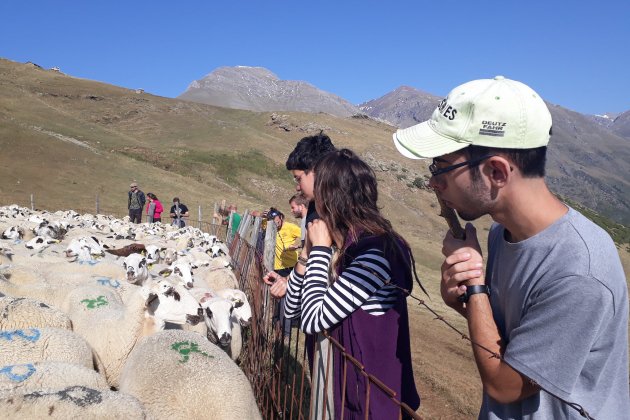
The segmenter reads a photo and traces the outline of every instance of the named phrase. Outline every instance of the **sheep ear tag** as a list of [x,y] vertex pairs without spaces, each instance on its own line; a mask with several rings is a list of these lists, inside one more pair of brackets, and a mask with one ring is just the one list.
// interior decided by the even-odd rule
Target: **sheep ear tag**
[[152,268],[154,264],[152,263],[150,263],[147,265],[148,269],[151,269]]
[[244,305],[244,302],[242,301],[243,300],[237,299],[233,301],[234,303],[234,307],[237,308],[238,308]]
[[162,270],[158,273],[158,274],[163,277],[169,277],[172,272],[173,271],[167,268]]

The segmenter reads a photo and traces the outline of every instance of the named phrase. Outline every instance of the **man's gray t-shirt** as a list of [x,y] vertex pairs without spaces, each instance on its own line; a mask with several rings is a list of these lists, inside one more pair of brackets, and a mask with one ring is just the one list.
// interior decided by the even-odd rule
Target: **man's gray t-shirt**
[[[568,213],[539,234],[518,243],[510,243],[505,240],[505,229],[497,223],[492,228],[488,240],[489,253],[486,278],[491,288],[491,302],[494,318],[506,346],[504,356],[505,362],[546,390],[570,402],[579,404],[593,417],[599,419],[630,418],[630,402],[628,382],[628,291],[625,277],[616,248],[607,233],[570,207]],[[511,404],[501,404],[493,400],[485,392],[479,417],[485,419],[532,419],[583,418],[577,411],[542,390],[527,399]]]

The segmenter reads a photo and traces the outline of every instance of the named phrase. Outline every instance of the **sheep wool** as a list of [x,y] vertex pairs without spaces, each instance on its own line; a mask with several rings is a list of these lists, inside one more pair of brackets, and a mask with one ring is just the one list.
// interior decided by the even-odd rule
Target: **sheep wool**
[[57,309],[51,307],[42,302],[26,298],[17,298],[6,296],[0,298],[0,330],[8,330],[30,328],[42,328],[47,327],[71,330],[72,326],[71,321],[67,314]]
[[91,347],[83,338],[69,330],[53,328],[27,328],[21,329],[0,331],[0,366],[23,364],[44,361],[50,361],[65,362],[79,365],[89,368],[94,368],[94,359]]
[[119,374],[126,358],[142,334],[145,320],[145,302],[139,290],[131,297],[127,305],[123,305],[118,296],[114,299],[98,292],[94,292],[88,287],[73,290],[68,296],[67,309],[73,324],[74,331],[85,339],[93,349],[103,366],[105,375],[110,386],[117,387]]
[[251,386],[245,375],[223,350],[193,332],[173,330],[166,330],[144,338],[131,353],[123,369],[120,380],[120,390],[137,398],[144,406],[149,416],[154,418],[175,419],[207,418],[211,416],[214,420],[229,419],[260,419],[261,417]]
[[108,420],[115,419],[125,420],[146,419],[146,415],[142,406],[135,398],[119,392],[95,389],[78,385],[70,387],[36,391],[20,395],[8,393],[0,393],[0,420],[9,419],[32,419],[36,418]]
[[0,369],[0,392],[10,392],[16,394],[24,394],[45,389],[58,389],[70,386],[84,386],[94,389],[105,390],[109,389],[105,378],[94,370],[79,365],[61,362],[41,362],[1,366]]

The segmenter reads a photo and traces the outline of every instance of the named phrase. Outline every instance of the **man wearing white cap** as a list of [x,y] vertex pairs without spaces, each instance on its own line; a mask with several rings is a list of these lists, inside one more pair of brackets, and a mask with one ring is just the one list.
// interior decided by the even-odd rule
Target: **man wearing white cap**
[[[525,418],[529,419],[582,418],[574,403],[579,405],[594,418],[627,418],[630,412],[628,377],[628,291],[624,274],[614,242],[602,229],[560,201],[549,191],[544,180],[546,149],[551,133],[551,116],[543,100],[531,88],[521,83],[498,76],[493,79],[472,81],[457,87],[440,103],[429,121],[395,132],[393,141],[400,152],[410,158],[432,158],[430,185],[441,199],[464,219],[470,221],[488,213],[495,221],[488,238],[488,258],[484,261],[473,224],[466,224],[466,240],[456,240],[449,231],[444,239],[441,289],[443,300],[467,319],[473,351],[484,389],[480,418]],[[501,357],[492,357],[488,350]]]

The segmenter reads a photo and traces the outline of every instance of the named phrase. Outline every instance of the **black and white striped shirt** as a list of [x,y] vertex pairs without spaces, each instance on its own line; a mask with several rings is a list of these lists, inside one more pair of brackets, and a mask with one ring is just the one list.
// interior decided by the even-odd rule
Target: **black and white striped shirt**
[[308,260],[305,275],[301,276],[293,271],[289,277],[285,302],[285,317],[290,318],[301,317],[301,329],[307,333],[313,333],[328,329],[338,324],[360,308],[372,315],[381,315],[394,306],[398,297],[398,289],[385,283],[391,279],[390,265],[382,250],[375,248],[366,249],[357,256],[332,285],[328,285],[328,273],[332,258],[332,249],[327,247],[313,247]]

